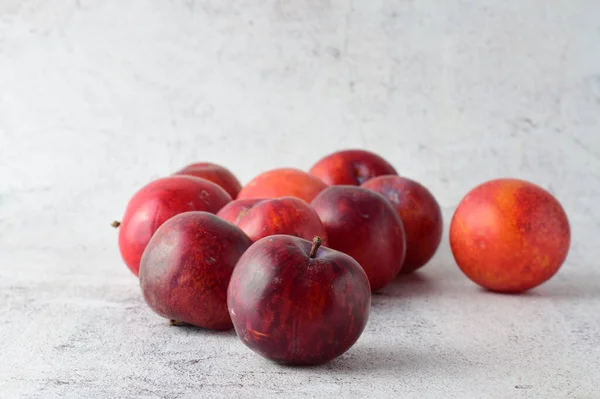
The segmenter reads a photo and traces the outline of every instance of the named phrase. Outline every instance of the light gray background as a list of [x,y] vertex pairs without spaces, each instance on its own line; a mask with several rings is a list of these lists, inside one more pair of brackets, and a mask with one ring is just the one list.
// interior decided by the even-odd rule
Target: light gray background
[[[288,396],[478,398],[599,398],[600,342],[598,240],[600,221],[600,4],[597,0],[560,1],[542,0],[263,1],[175,1],[1,0],[0,5],[0,397],[263,397]],[[372,317],[362,338],[346,355],[326,366],[310,369],[281,368],[249,352],[233,335],[170,327],[144,306],[136,280],[119,259],[116,233],[108,224],[122,215],[128,198],[143,184],[193,161],[208,160],[227,165],[245,182],[260,171],[279,166],[309,167],[320,156],[343,147],[364,147],[389,158],[401,173],[427,184],[445,210],[446,226],[456,204],[469,189],[491,177],[510,176],[529,179],[551,190],[564,205],[572,222],[573,244],[566,264],[554,279],[523,297],[495,295],[481,291],[461,274],[451,258],[446,237],[433,262],[407,282],[396,282],[373,300]]]

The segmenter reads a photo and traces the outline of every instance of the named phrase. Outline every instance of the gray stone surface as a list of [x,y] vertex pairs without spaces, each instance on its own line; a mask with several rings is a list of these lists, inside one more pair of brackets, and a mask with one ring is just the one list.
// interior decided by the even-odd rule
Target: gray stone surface
[[[597,398],[600,361],[600,277],[598,237],[600,222],[600,2],[594,0],[558,1],[258,1],[63,1],[3,0],[0,4],[0,397],[260,397]],[[110,221],[121,216],[129,196],[145,182],[174,171],[190,161],[211,160],[227,165],[245,181],[260,171],[282,165],[306,168],[321,155],[342,147],[366,147],[390,159],[402,174],[419,180],[430,188],[445,209],[446,227],[457,202],[473,186],[491,177],[514,176],[529,179],[551,190],[564,205],[572,223],[573,245],[567,262],[555,278],[524,297],[484,293],[462,275],[452,260],[446,239],[432,263],[408,281],[395,283],[373,299],[372,315],[364,335],[350,351],[327,366],[300,369],[275,366],[250,352],[231,334],[170,327],[143,304],[136,281],[121,262]]]

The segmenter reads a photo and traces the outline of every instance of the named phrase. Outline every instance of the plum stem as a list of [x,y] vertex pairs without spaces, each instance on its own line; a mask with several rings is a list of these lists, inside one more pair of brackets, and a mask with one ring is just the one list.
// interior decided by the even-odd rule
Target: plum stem
[[121,224],[121,222],[119,221],[113,221],[111,224],[112,227],[114,228],[118,228]]
[[169,325],[172,326],[180,326],[186,323],[176,320],[172,319],[170,320],[169,321]]
[[321,237],[317,236],[315,236],[313,240],[311,249],[309,255],[310,258],[315,258],[317,251],[321,245],[322,244],[322,240]]

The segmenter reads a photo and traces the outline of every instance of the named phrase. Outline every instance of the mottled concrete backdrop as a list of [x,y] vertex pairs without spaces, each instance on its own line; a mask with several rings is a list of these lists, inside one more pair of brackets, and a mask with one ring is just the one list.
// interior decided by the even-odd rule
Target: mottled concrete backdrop
[[[0,0],[0,397],[264,397],[295,396],[455,398],[599,398],[597,371],[600,367],[600,249],[600,2],[596,0],[557,1],[544,0],[379,0],[231,1]],[[200,159],[227,164],[244,182],[263,169],[286,165],[307,168],[321,155],[342,147],[366,147],[392,160],[401,174],[420,180],[434,192],[445,210],[446,226],[452,211],[466,191],[489,177],[512,176],[529,179],[551,190],[564,203],[573,227],[573,246],[566,265],[553,280],[523,297],[491,295],[478,289],[463,276],[452,261],[446,238],[434,261],[408,284],[396,283],[373,299],[372,317],[362,338],[346,355],[324,367],[309,369],[280,368],[250,353],[231,333],[219,334],[169,326],[144,306],[136,280],[121,262],[111,221],[121,217],[129,196],[144,183]]]

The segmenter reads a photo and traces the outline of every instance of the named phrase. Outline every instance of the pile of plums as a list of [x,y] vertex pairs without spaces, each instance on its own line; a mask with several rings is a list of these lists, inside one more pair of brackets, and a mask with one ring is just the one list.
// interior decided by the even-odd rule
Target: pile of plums
[[[360,337],[368,320],[372,293],[381,290],[401,273],[412,273],[429,262],[439,246],[443,230],[442,212],[435,198],[427,188],[415,181],[399,175],[390,163],[374,153],[362,150],[343,150],[324,157],[307,172],[293,168],[276,169],[260,174],[243,187],[235,176],[224,167],[209,163],[192,164],[170,176],[155,180],[139,190],[129,202],[119,228],[119,246],[123,259],[131,271],[138,276],[143,297],[152,310],[175,324],[185,323],[207,329],[226,330],[233,328],[243,344],[266,358],[285,364],[320,364],[335,358],[348,350]],[[449,234],[452,253],[459,267],[475,283],[495,292],[523,292],[551,279],[564,262],[570,245],[570,227],[564,210],[551,194],[534,184],[518,179],[497,179],[482,184],[467,194],[458,206],[451,221]]]

